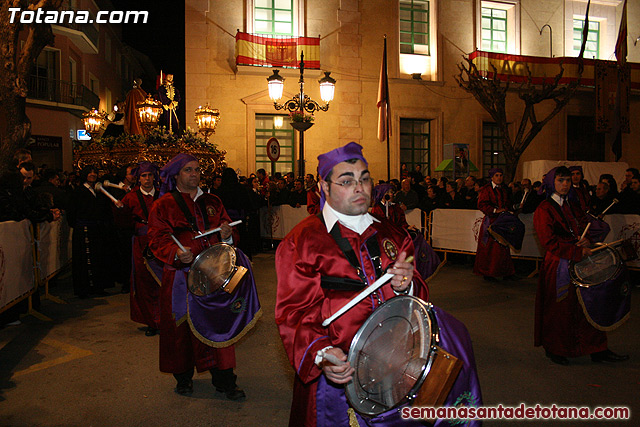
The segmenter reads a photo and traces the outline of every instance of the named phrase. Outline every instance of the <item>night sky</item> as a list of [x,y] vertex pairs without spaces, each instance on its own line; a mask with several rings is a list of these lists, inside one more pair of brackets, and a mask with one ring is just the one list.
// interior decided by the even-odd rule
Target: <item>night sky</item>
[[[115,10],[145,10],[149,12],[149,18],[146,24],[122,24],[123,41],[128,45],[149,56],[158,73],[162,70],[165,74],[170,73],[174,74],[174,84],[181,93],[184,105],[185,72],[184,1],[180,0],[163,0],[159,1],[147,0],[111,0]],[[143,82],[143,88],[154,93],[155,89],[155,82],[148,82]],[[179,108],[181,126],[184,122],[184,108]]]

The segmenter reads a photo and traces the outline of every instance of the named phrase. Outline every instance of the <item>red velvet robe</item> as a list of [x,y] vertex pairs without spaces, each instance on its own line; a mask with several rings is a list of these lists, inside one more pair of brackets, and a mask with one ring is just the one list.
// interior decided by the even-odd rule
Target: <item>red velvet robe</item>
[[[144,263],[143,251],[149,242],[147,222],[148,218],[140,203],[137,189],[126,194],[121,201],[125,206],[124,210],[133,220],[135,230],[132,245],[132,261],[130,304],[130,316],[132,321],[143,324],[155,329],[159,329],[160,317],[159,297],[160,287],[148,270]],[[155,198],[141,193],[148,212],[150,212]]]
[[387,218],[386,214],[387,210],[385,206],[380,203],[378,203],[372,207],[372,213],[379,217],[386,218],[395,225],[404,229],[407,229],[409,226],[406,220],[406,217],[401,207],[397,204],[390,205],[388,211],[389,214]]
[[317,186],[315,186],[307,191],[307,210],[310,215],[317,215],[320,211],[320,195]]
[[[570,201],[571,211],[562,215],[557,211],[558,204],[550,198],[541,203],[534,213],[534,225],[540,243],[546,250],[544,259],[541,265],[535,307],[535,346],[542,346],[548,351],[556,355],[567,357],[576,357],[608,349],[606,333],[596,329],[588,323],[578,300],[575,286],[571,283],[566,296],[558,302],[556,287],[558,266],[561,258],[568,260],[578,261],[582,260],[582,249],[575,244],[586,226],[587,220],[577,202]],[[572,235],[567,220],[571,223],[574,235]]]
[[[189,247],[195,256],[208,247],[207,238],[193,239],[195,235],[183,213],[169,192],[155,202],[150,213],[149,228],[150,247],[154,255],[165,264],[160,295],[160,372],[183,373],[195,366],[199,372],[213,368],[226,369],[235,367],[235,355],[234,346],[216,349],[206,345],[195,337],[186,321],[176,324],[180,319],[174,319],[172,311],[172,293],[175,274],[188,274],[178,270],[189,266],[175,260],[178,247],[169,235],[173,234],[185,247]],[[220,199],[216,195],[204,193],[200,196],[206,201],[206,211],[211,229],[217,227],[223,222],[231,222],[229,217]],[[195,217],[200,230],[205,231],[205,225],[200,210],[186,192],[181,194],[188,208]],[[208,240],[211,244],[219,242],[219,232],[208,236]],[[238,241],[237,233],[234,229],[234,242]]]
[[[493,237],[489,236],[485,245],[484,240],[485,227],[483,226],[478,236],[478,243],[474,268],[474,273],[478,275],[495,277],[500,276],[509,276],[515,274],[515,268],[510,253],[510,249],[498,243]],[[489,224],[493,223],[497,218],[499,214],[493,212],[497,209],[503,208],[508,210],[510,202],[507,190],[502,186],[494,191],[491,181],[490,183],[482,187],[478,195],[478,209],[485,214],[485,218],[489,216]]]
[[[307,218],[295,227],[279,245],[276,255],[276,268],[278,281],[275,318],[289,360],[296,371],[290,422],[290,426],[316,426],[316,399],[317,381],[323,371],[314,363],[317,351],[329,346],[339,347],[347,354],[354,335],[376,307],[386,300],[395,296],[390,284],[383,285],[378,292],[380,301],[372,295],[361,302],[336,320],[327,328],[322,327],[322,321],[329,317],[359,293],[359,291],[340,291],[321,288],[321,276],[342,277],[359,280],[358,276],[317,215]],[[361,236],[340,224],[341,235],[348,240],[363,266],[369,285],[375,281],[375,271],[365,245],[366,240],[374,234],[380,246],[383,270],[393,262],[390,254],[405,251],[410,255],[414,252],[413,244],[408,234],[384,220],[373,223]],[[421,277],[414,271],[414,295],[428,301],[428,289]]]

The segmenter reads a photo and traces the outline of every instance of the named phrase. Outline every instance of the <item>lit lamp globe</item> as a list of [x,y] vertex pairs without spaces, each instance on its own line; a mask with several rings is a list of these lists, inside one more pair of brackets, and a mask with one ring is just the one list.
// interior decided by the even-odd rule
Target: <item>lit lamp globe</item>
[[82,120],[86,130],[90,134],[97,134],[104,123],[106,118],[106,113],[100,111],[93,107],[90,111],[83,113],[83,118]]
[[269,97],[275,102],[281,99],[283,95],[284,83],[284,78],[278,74],[280,70],[274,69],[272,75],[267,78],[268,84]]
[[151,95],[148,95],[147,99],[144,101],[136,104],[136,111],[141,123],[145,130],[147,130],[156,126],[161,115],[163,110],[162,105],[159,101],[154,100]]
[[205,107],[199,106],[195,111],[195,119],[197,123],[199,131],[202,133],[205,139],[205,142],[208,142],[209,135],[215,133],[215,129],[217,125],[220,120],[220,113],[218,109],[212,109],[208,103]]
[[336,80],[330,76],[330,72],[324,72],[325,76],[323,78],[319,79],[319,83],[321,99],[327,104],[328,104],[332,101],[334,97],[335,87]]

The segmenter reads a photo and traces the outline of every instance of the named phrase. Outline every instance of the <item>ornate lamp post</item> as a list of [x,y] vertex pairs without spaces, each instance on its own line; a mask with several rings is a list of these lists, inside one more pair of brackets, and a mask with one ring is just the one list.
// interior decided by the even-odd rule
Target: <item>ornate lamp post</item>
[[209,135],[215,133],[215,129],[217,125],[220,120],[220,113],[218,109],[214,109],[209,106],[209,104],[206,104],[205,107],[199,106],[195,111],[195,119],[197,123],[200,134],[201,132],[205,138],[205,142],[208,142]]
[[[321,97],[325,105],[321,105],[309,98],[304,92],[304,72],[303,51],[301,54],[299,66],[300,70],[299,86],[300,92],[293,97],[282,104],[277,103],[282,98],[284,86],[284,78],[279,75],[279,70],[274,69],[272,75],[267,78],[270,98],[274,101],[274,108],[277,110],[285,109],[290,112],[293,120],[290,125],[295,129],[299,131],[299,176],[304,177],[305,173],[304,158],[304,132],[312,126],[313,114],[316,110],[327,111],[330,103],[333,99],[336,80],[330,77],[330,72],[325,72],[325,76],[319,80]],[[305,116],[308,112],[311,116]]]
[[136,111],[145,132],[148,133],[150,129],[156,126],[160,117],[162,113],[162,104],[158,101],[154,100],[151,95],[148,95],[147,99],[144,101],[136,104]]
[[83,118],[82,120],[86,130],[91,135],[97,134],[104,123],[106,119],[106,113],[94,108],[87,112],[83,113]]

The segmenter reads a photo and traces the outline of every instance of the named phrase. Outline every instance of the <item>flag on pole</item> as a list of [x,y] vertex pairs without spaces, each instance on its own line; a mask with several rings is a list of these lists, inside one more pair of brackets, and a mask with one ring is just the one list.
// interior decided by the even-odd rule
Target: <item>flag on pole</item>
[[615,47],[615,55],[619,66],[621,67],[626,64],[627,50],[627,0],[625,0],[623,7],[622,16],[618,36]]
[[586,49],[586,43],[588,39],[589,23],[589,18],[590,0],[588,0],[586,8],[585,17],[582,35],[582,39],[581,48],[578,56],[579,60],[579,73],[581,76],[584,69],[584,60],[583,62],[585,47]]
[[383,59],[382,61],[377,101],[378,113],[378,138],[381,142],[385,141],[390,130],[389,127],[389,116],[390,110],[387,65],[387,54],[386,35],[384,39]]

